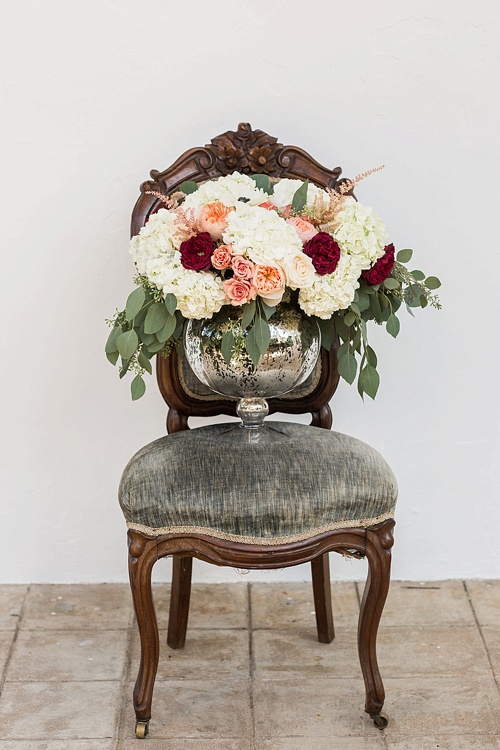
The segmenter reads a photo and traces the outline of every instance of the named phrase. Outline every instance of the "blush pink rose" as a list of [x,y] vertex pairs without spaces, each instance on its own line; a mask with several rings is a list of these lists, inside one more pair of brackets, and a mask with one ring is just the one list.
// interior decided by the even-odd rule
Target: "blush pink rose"
[[256,294],[256,290],[251,286],[250,282],[233,277],[233,278],[223,282],[223,288],[226,295],[230,301],[231,305],[236,306],[240,306],[255,298]]
[[213,240],[220,239],[227,226],[227,218],[229,214],[234,208],[228,207],[220,202],[213,203],[204,205],[202,209],[198,220],[198,224],[201,232],[208,232]]
[[243,256],[239,255],[233,256],[231,266],[234,273],[234,277],[241,280],[245,280],[249,281],[253,278],[255,266],[253,262]]
[[252,282],[254,288],[259,296],[261,296],[265,303],[273,307],[277,305],[282,299],[285,288],[285,274],[282,268],[277,265],[256,265]]
[[294,227],[296,231],[299,238],[303,244],[311,239],[317,234],[318,234],[318,230],[308,221],[297,216],[287,218],[286,223]]
[[231,266],[233,258],[231,252],[231,245],[220,245],[214,252],[211,257],[211,262],[213,267],[218,270],[223,270]]

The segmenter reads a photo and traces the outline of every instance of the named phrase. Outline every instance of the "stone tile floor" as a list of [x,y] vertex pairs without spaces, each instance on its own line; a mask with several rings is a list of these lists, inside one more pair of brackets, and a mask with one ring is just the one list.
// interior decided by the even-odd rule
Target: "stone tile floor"
[[[356,654],[356,626],[360,589],[354,582],[332,585],[337,638],[329,646],[316,642],[312,592],[309,584],[249,583],[194,585],[186,649],[175,651],[162,647],[148,739],[135,740],[131,692],[138,667],[139,644],[127,585],[65,585],[0,586],[0,750],[167,750],[433,750],[500,750],[500,582],[455,581],[425,584],[393,582],[379,633],[379,660],[387,692],[385,710],[391,722],[383,733],[375,728],[363,710],[364,689]],[[168,586],[154,587],[163,643],[168,609]]]

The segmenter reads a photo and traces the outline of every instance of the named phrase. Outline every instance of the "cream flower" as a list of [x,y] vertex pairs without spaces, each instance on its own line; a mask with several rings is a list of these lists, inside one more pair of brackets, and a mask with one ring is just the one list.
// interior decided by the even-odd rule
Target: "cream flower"
[[299,252],[294,255],[286,256],[282,262],[282,266],[285,272],[287,286],[294,290],[298,288],[306,288],[312,285],[317,275],[311,260],[305,253]]
[[276,212],[267,210],[258,206],[241,203],[228,215],[228,224],[223,236],[223,241],[228,244],[232,244],[234,253],[250,258],[254,262],[262,265],[279,263],[287,254],[294,254],[302,251],[302,244],[295,230],[284,221]]

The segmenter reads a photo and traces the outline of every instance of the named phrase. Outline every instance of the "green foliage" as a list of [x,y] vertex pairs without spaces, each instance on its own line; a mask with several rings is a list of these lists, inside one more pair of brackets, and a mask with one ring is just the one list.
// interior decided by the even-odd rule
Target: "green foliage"
[[192,181],[184,181],[179,185],[178,190],[183,192],[187,195],[197,191],[198,189],[198,185],[196,182]]
[[252,174],[251,177],[255,182],[257,188],[261,189],[269,195],[272,195],[274,191],[274,187],[269,175],[263,174]]
[[142,287],[138,287],[130,294],[127,300],[126,305],[126,321],[132,321],[136,316],[139,312],[144,304],[146,296],[144,289]]
[[245,329],[250,326],[254,318],[256,310],[256,304],[255,300],[251,300],[251,301],[245,304],[242,309],[242,320],[241,324],[243,329]]
[[120,334],[116,340],[117,349],[121,357],[125,360],[129,360],[135,352],[138,346],[138,337],[136,331],[132,329]]
[[357,370],[357,362],[354,355],[351,351],[347,350],[338,358],[338,368],[340,376],[350,384],[352,384],[355,378]]
[[144,323],[144,333],[155,334],[164,327],[170,317],[169,313],[165,305],[155,301],[148,310]]
[[170,315],[174,315],[177,308],[177,300],[176,296],[172,293],[168,293],[165,298],[165,304],[168,311]]
[[229,364],[231,360],[235,341],[233,331],[229,330],[223,334],[221,341],[221,353],[226,363]]
[[137,374],[134,378],[131,383],[131,393],[133,401],[137,400],[143,396],[146,389],[146,385],[141,375]]
[[297,213],[303,210],[307,202],[307,195],[309,184],[309,180],[306,180],[301,186],[294,194],[292,201],[292,211]]
[[398,252],[396,258],[397,256],[397,261],[401,263],[406,263],[410,261],[413,255],[413,250],[408,248],[409,249],[403,249]]

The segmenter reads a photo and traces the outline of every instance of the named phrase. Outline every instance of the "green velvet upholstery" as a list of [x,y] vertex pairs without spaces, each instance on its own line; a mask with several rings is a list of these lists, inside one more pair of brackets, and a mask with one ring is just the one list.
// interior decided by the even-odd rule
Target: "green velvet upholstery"
[[275,441],[264,444],[233,443],[222,436],[233,425],[221,424],[180,432],[160,438],[141,449],[126,466],[120,485],[119,499],[128,526],[152,536],[178,532],[204,533],[217,537],[254,544],[275,544],[302,539],[336,528],[367,527],[393,517],[397,495],[397,484],[391,469],[377,451],[359,440],[340,433],[298,424],[271,421],[267,423],[276,430]]

